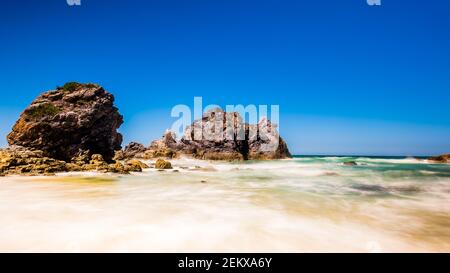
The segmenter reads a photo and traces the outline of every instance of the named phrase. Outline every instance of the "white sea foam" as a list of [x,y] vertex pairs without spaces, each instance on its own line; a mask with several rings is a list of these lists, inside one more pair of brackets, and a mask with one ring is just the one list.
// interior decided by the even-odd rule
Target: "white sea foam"
[[[374,166],[387,160],[372,161],[370,165],[353,167],[340,164],[341,158],[315,160],[314,158],[242,163],[212,162],[183,158],[171,161],[177,172],[170,170],[161,172],[151,169],[130,176],[99,174],[94,172],[62,174],[55,177],[4,177],[0,179],[0,251],[152,251],[187,251],[245,251],[279,252],[292,251],[343,251],[347,252],[394,251],[450,251],[450,209],[447,205],[450,200],[450,177],[439,176],[447,170],[444,165],[438,172],[418,168],[416,177],[411,177],[411,172],[402,177],[402,167],[407,162],[397,163],[399,170],[381,171]],[[368,159],[355,159],[359,163]]]

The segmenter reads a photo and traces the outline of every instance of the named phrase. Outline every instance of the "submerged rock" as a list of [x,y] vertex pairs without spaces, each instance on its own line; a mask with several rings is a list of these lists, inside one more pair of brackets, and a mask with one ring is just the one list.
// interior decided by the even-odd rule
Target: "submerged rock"
[[124,121],[114,104],[114,96],[106,91],[99,85],[91,84],[67,83],[62,87],[44,93],[37,97],[24,111],[7,137],[8,144],[21,146],[30,149],[41,150],[45,156],[68,162],[72,161],[82,154],[101,154],[106,161],[111,161],[115,151],[121,149],[122,135],[116,131]]
[[344,164],[342,165],[349,166],[357,166],[358,164],[354,161],[347,161],[342,163]]
[[382,193],[386,193],[389,191],[388,188],[382,187],[384,186],[366,184],[355,184],[357,185],[353,185],[352,188],[355,189],[363,191],[374,192]]

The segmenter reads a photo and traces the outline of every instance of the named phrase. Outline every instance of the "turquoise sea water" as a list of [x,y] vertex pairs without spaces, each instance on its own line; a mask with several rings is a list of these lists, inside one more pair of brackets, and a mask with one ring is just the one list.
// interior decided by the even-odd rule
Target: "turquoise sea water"
[[[419,252],[428,251],[450,251],[450,164],[435,164],[414,158],[387,157],[297,156],[290,160],[237,162],[233,163],[201,161],[186,159],[173,160],[174,170],[160,171],[153,169],[128,176],[121,176],[90,173],[80,174],[62,174],[55,177],[0,177],[0,251],[187,251],[287,251],[324,252],[335,251],[380,252],[403,251]],[[343,165],[349,161],[357,162],[356,166]]]

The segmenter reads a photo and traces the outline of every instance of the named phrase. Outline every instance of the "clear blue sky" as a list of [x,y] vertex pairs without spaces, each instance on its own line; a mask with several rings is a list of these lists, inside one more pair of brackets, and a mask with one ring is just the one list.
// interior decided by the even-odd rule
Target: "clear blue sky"
[[116,0],[104,1],[82,0],[79,7],[69,7],[65,0],[29,1],[2,1],[0,9],[0,89],[0,146],[6,145],[4,138],[22,110],[41,92],[70,81],[99,83],[116,96],[117,104],[126,121],[121,130],[125,135],[125,142],[137,140],[147,144],[171,125],[170,109],[178,103],[192,105],[194,96],[202,96],[205,104],[280,104],[281,132],[295,154],[423,155],[450,152],[450,0],[417,1],[383,0],[380,7],[368,6],[365,0],[291,0],[146,0]]

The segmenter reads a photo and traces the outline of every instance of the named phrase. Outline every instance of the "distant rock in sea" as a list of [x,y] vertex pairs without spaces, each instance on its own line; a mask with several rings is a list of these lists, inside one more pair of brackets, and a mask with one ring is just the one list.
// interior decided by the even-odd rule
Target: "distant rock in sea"
[[432,161],[438,163],[450,163],[450,154],[442,154],[444,155],[434,156],[427,159],[430,161]]
[[[237,112],[229,113],[219,109],[215,109],[204,114],[203,118],[195,121],[186,129],[183,136],[179,142],[176,139],[175,133],[167,130],[160,140],[153,141],[148,149],[144,153],[144,158],[155,158],[162,157],[171,158],[183,155],[190,156],[198,159],[213,160],[261,160],[290,158],[291,156],[286,143],[279,135],[275,127],[269,120],[265,119],[261,120],[258,124],[251,125],[242,122],[242,118]],[[199,132],[201,136],[198,137]]]
[[357,166],[358,164],[354,161],[347,161],[342,163],[344,164],[342,165],[349,166]]
[[90,156],[94,154],[101,154],[106,161],[111,161],[116,150],[121,149],[122,135],[116,131],[124,121],[114,104],[114,96],[106,91],[100,86],[96,84],[83,84],[72,82],[66,84],[62,87],[44,93],[37,97],[24,111],[14,126],[12,132],[6,137],[9,144],[43,151],[45,156],[61,160],[68,161],[86,152]]

